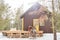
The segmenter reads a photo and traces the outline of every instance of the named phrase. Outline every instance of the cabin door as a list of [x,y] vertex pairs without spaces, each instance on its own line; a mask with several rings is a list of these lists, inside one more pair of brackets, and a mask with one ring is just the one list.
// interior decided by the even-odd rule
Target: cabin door
[[33,25],[36,29],[36,31],[39,31],[39,19],[33,19]]

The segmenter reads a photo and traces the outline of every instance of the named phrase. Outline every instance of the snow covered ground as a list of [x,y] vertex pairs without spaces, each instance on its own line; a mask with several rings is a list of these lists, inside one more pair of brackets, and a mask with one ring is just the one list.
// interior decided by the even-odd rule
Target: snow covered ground
[[[43,34],[43,37],[38,37],[34,39],[28,38],[8,38],[2,35],[2,33],[0,33],[0,40],[53,40],[53,34],[51,33],[47,33]],[[57,33],[57,40],[60,40],[60,33]]]

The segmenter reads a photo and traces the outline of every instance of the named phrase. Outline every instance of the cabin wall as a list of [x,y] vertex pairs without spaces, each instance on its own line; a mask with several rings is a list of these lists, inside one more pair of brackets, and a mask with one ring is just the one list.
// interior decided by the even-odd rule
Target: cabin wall
[[31,15],[26,14],[24,17],[24,30],[27,31],[28,31],[28,26],[33,26],[33,22],[31,21],[33,21],[31,17],[29,16]]
[[[32,15],[26,14],[24,16],[24,28],[23,26],[24,31],[28,31],[28,26],[33,26],[33,18],[34,20],[36,16],[37,19],[36,15]],[[43,27],[39,26],[39,30],[43,30],[45,34],[46,33],[52,33],[53,32],[51,23],[48,19],[46,22],[45,20],[45,26]]]
[[[40,19],[38,18],[42,16],[40,15],[47,15],[46,11],[43,11],[39,9],[38,11],[34,11],[28,12],[24,14],[24,28],[23,26],[24,31],[28,31],[28,26],[33,26],[33,19]],[[53,32],[52,27],[52,26],[49,20],[48,20],[46,21],[45,22],[45,26],[43,26],[43,27],[39,25],[39,31],[42,30],[45,32],[43,33],[52,33]]]
[[39,30],[43,30],[45,34],[46,33],[52,33],[53,31],[52,32],[52,27],[51,22],[46,14],[40,16],[39,21],[40,26]]

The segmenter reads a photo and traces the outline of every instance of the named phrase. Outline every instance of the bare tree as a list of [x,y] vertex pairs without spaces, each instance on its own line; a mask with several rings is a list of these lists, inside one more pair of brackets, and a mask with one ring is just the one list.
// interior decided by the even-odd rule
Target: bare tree
[[22,26],[22,19],[21,21],[20,17],[23,11],[23,5],[21,5],[21,7],[17,9],[16,16],[16,20],[15,18],[16,22],[15,20],[17,28],[18,29],[23,29],[21,28]]

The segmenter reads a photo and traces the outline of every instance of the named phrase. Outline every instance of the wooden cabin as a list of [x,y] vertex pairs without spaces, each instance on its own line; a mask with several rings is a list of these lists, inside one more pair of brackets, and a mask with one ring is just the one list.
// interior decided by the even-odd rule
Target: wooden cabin
[[52,33],[53,32],[51,20],[51,14],[50,16],[51,12],[50,13],[47,9],[46,11],[47,8],[43,6],[38,3],[36,3],[30,8],[21,16],[22,20],[22,30],[24,31],[28,31],[28,27],[31,26],[33,27],[33,25],[36,29],[36,31],[41,31],[41,30],[45,33]]

